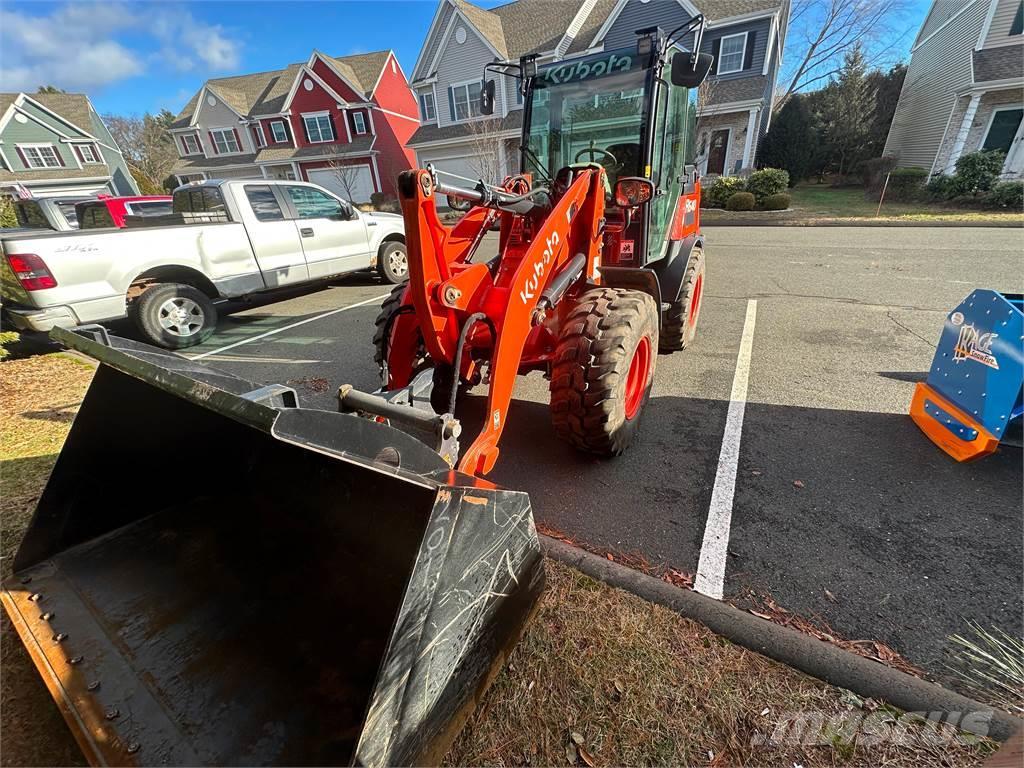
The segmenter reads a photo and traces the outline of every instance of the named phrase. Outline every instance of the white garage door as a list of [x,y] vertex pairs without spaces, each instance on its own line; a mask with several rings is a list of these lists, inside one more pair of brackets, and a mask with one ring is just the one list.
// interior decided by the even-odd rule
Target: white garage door
[[332,169],[310,170],[308,176],[310,182],[321,186],[337,195],[354,203],[368,203],[374,190],[372,175],[368,165],[345,166],[341,171]]
[[441,174],[441,181],[462,186],[473,186],[464,179],[478,179],[480,174],[475,168],[480,163],[474,163],[471,156],[456,156],[432,155],[428,152],[419,152],[418,157],[420,167],[425,167],[427,163],[431,163],[438,171],[445,172],[464,178],[460,179]]

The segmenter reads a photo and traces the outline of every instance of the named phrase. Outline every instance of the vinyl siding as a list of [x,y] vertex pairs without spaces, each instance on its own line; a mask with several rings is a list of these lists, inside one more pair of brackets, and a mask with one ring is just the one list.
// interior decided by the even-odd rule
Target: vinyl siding
[[26,113],[29,114],[46,125],[50,126],[72,138],[84,138],[88,136],[84,131],[88,131],[92,126],[79,126],[84,130],[82,131],[77,130],[61,120],[56,119],[48,112],[37,107],[29,101],[25,101],[22,106],[22,110]]
[[425,49],[419,67],[411,75],[413,80],[429,77],[432,73],[430,67],[450,21],[452,15],[455,11],[451,4],[445,0],[441,0],[444,6],[437,24],[434,28],[434,33],[425,43]]
[[[916,166],[930,170],[935,159],[955,102],[957,90],[971,83],[971,55],[978,38],[988,7],[987,3],[977,1],[913,53],[904,85],[885,147],[884,154],[896,156],[900,167]],[[951,125],[948,130],[955,131],[960,127]]]
[[1021,5],[1021,0],[995,0],[997,4],[995,13],[982,47],[991,48],[1010,45],[1020,45],[1024,40],[1024,35],[1017,35],[1011,36],[1009,33],[1014,20]]
[[[68,143],[62,143],[61,138],[57,133],[31,120],[21,124],[12,118],[4,130],[2,137],[5,154],[12,166],[11,170],[17,172],[27,169],[14,145],[38,143],[42,144],[51,143],[62,159],[64,169],[78,169],[77,159]],[[96,169],[96,176],[106,175],[106,169],[96,166],[90,166]],[[59,177],[61,168],[54,168],[54,175]]]
[[[450,103],[449,85],[482,78],[484,64],[495,59],[493,51],[485,44],[473,27],[460,18],[447,39],[446,47],[438,63],[436,91],[437,99],[436,107],[439,126],[452,125],[453,108]],[[458,44],[454,35],[459,26],[466,28],[466,38],[463,44]]]
[[[242,154],[252,154],[255,150],[250,131],[240,124],[238,115],[223,103],[216,94],[207,91],[200,106],[197,121],[202,139],[204,149],[208,157],[218,157],[211,146],[208,131],[213,128],[235,128],[240,138]],[[212,94],[216,100],[216,105],[210,105],[207,98]]]

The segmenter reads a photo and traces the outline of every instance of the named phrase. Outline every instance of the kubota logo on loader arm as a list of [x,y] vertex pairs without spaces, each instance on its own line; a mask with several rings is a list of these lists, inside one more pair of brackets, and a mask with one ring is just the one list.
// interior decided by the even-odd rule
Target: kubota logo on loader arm
[[527,304],[529,300],[535,298],[535,293],[546,271],[547,267],[554,258],[555,248],[561,243],[557,230],[546,239],[546,247],[534,264],[532,273],[527,279],[523,288],[519,293],[523,304]]

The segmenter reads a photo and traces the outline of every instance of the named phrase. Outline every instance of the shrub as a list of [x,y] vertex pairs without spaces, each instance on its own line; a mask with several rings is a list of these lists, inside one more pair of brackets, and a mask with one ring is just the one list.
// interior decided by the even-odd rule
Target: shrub
[[896,158],[888,156],[864,160],[859,167],[862,183],[865,189],[870,192],[879,193],[883,185],[886,175],[894,169],[896,164]]
[[9,331],[0,331],[0,360],[8,356],[9,352],[6,348],[7,345],[15,343],[19,340],[19,335],[17,332]]
[[778,193],[766,197],[762,203],[763,209],[767,211],[777,211],[786,210],[790,207],[791,197],[788,193]]
[[940,202],[947,201],[957,196],[957,187],[955,177],[940,174],[933,177],[928,183],[925,189],[925,196],[930,200]]
[[719,177],[710,188],[706,192],[707,197],[711,205],[715,207],[724,207],[732,195],[737,192],[743,191],[746,183],[744,179],[733,177]]
[[755,196],[757,203],[762,204],[767,197],[785,192],[788,188],[790,179],[789,174],[786,170],[771,168],[765,168],[751,173],[746,183],[746,190]]
[[985,198],[986,204],[993,207],[1011,209],[1019,212],[1024,211],[1024,181],[1006,181],[995,184]]
[[1002,171],[1005,158],[1005,153],[998,151],[983,151],[966,154],[959,158],[956,163],[955,181],[958,195],[972,194],[976,194],[987,191],[993,187]]
[[730,211],[751,211],[754,209],[756,200],[752,193],[739,191],[732,194],[729,198],[726,204],[726,209]]
[[916,167],[897,168],[892,171],[889,176],[888,190],[886,194],[887,199],[899,201],[909,201],[919,198],[922,194],[928,173],[925,169]]

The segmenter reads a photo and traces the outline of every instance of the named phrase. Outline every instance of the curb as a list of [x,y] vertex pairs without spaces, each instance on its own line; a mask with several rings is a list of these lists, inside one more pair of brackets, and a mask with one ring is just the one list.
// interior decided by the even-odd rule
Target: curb
[[839,687],[852,691],[860,696],[883,700],[907,712],[980,713],[991,717],[966,717],[958,726],[963,730],[1005,742],[1024,725],[1020,719],[944,688],[841,649],[833,645],[742,611],[724,602],[673,585],[541,534],[540,539],[545,555],[571,566],[598,580],[622,589],[700,623],[732,642]]
[[713,217],[709,219],[702,219],[702,228],[723,227],[844,227],[887,228],[900,227],[923,228],[984,228],[1007,229],[1024,229],[1024,222],[1003,222],[993,221],[985,222],[965,220],[947,220],[931,222],[914,220],[910,221],[878,221],[870,219],[835,220],[826,219],[816,220],[767,220],[751,219],[721,220]]

